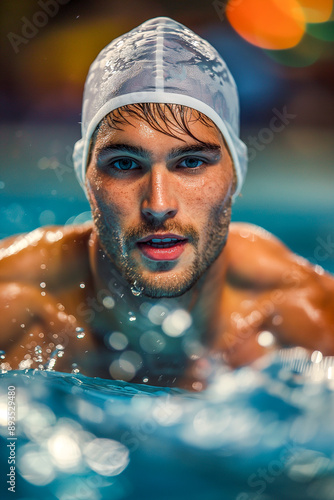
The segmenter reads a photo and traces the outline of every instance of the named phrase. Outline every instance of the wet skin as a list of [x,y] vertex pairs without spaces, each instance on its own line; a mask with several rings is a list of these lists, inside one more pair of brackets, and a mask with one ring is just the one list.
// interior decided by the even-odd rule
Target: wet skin
[[[0,266],[1,348],[7,353],[1,368],[36,367],[45,364],[57,345],[64,346],[64,355],[56,358],[55,370],[71,371],[75,362],[85,375],[108,377],[160,385],[172,385],[199,390],[205,386],[213,361],[234,367],[253,362],[264,354],[283,345],[300,345],[311,351],[320,350],[325,355],[334,355],[334,282],[333,277],[292,253],[275,237],[258,227],[240,223],[230,225],[230,203],[233,190],[233,169],[230,157],[217,130],[194,121],[190,124],[192,132],[201,142],[181,132],[179,138],[170,137],[153,129],[138,119],[131,118],[130,124],[122,126],[122,130],[111,130],[106,123],[99,129],[87,173],[87,185],[94,222],[81,226],[54,227],[38,229],[32,233],[6,239],[2,245]],[[152,305],[161,305],[165,315],[176,308],[189,312],[192,324],[177,336],[163,328],[162,319],[152,322],[147,316]],[[152,238],[161,239],[164,235],[179,241],[168,241],[163,249],[161,243],[152,244]],[[80,328],[84,328],[85,336],[80,338]]]

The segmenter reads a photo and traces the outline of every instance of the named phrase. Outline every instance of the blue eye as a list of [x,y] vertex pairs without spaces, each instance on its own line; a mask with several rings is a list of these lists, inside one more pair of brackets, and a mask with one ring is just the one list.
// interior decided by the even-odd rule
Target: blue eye
[[138,168],[138,163],[133,160],[130,158],[122,158],[117,160],[116,160],[111,163],[112,166],[119,170],[132,170],[136,168]]
[[187,168],[192,169],[202,166],[205,162],[203,160],[196,158],[195,158],[190,157],[183,160],[179,164],[179,166]]

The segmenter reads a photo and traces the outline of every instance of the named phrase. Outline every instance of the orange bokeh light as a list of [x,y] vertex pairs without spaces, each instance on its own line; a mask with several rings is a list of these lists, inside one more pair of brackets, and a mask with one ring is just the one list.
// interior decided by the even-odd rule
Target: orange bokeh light
[[291,48],[298,44],[302,38],[305,32],[305,15],[300,3],[296,0],[230,0],[226,9],[226,15],[230,23],[237,32],[249,42],[262,48],[279,50]]
[[333,9],[333,0],[298,0],[304,11],[305,17],[307,23],[320,23],[328,21],[330,19]]

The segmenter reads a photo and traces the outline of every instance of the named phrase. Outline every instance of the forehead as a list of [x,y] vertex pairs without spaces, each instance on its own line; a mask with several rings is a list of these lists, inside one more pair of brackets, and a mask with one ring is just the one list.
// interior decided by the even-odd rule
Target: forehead
[[186,110],[182,115],[177,112],[172,114],[168,109],[165,109],[163,114],[152,117],[143,116],[142,114],[125,111],[120,112],[116,110],[105,117],[100,123],[94,135],[94,146],[102,147],[106,144],[119,141],[119,140],[133,142],[144,140],[158,140],[161,142],[170,142],[177,141],[189,143],[194,142],[212,143],[214,142],[225,148],[225,143],[222,134],[211,120],[197,111],[187,107]]

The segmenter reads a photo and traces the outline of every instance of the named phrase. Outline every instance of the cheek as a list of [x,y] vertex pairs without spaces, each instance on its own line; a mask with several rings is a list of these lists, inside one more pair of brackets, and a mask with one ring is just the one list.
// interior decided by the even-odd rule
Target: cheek
[[220,177],[214,176],[201,179],[197,185],[183,191],[183,198],[186,203],[185,206],[188,207],[187,211],[191,210],[191,215],[193,219],[198,221],[207,219],[208,215],[212,213],[212,209],[216,212],[220,210],[223,211],[230,198],[232,191],[232,176],[230,177],[225,175]]
[[115,187],[109,178],[105,179],[101,176],[91,176],[87,181],[87,189],[89,196],[91,208],[97,210],[104,218],[108,219],[112,218],[118,220],[121,218],[126,217],[133,207],[131,203],[131,197],[119,186]]

